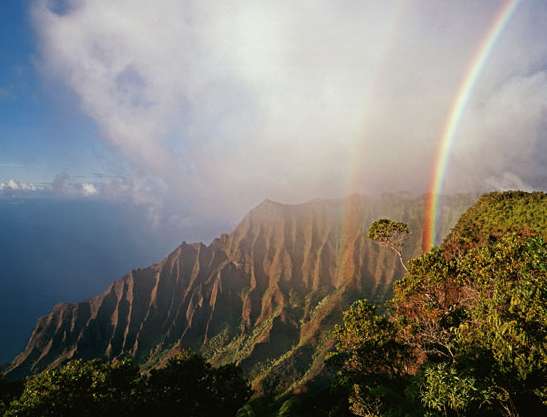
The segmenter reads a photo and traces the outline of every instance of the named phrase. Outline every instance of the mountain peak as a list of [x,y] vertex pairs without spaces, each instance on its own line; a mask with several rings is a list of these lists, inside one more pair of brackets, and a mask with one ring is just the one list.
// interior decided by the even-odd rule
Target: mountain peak
[[264,206],[266,207],[270,205],[281,205],[281,203],[274,201],[268,198],[264,199],[257,207],[261,207]]
[[265,211],[278,209],[290,207],[291,205],[275,201],[267,198],[268,199],[265,199],[253,209],[252,208],[251,212],[261,211]]

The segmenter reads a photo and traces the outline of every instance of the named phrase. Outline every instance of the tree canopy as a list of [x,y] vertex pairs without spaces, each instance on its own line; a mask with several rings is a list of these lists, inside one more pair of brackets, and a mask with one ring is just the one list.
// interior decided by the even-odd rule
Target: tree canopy
[[132,359],[126,358],[111,362],[74,360],[61,367],[44,371],[27,379],[21,395],[12,399],[9,404],[5,404],[4,417],[119,417],[142,416],[173,417],[177,416],[200,417],[216,416],[225,417],[233,417],[249,398],[251,391],[239,368],[233,365],[213,368],[199,355],[184,352],[174,356],[163,367],[153,370],[147,374],[141,372]]
[[393,298],[383,308],[383,313],[365,301],[358,301],[344,314],[342,324],[336,327],[335,336],[337,341],[335,357],[342,359],[340,375],[346,382],[349,404],[355,415],[368,416],[422,415],[439,416],[528,416],[546,411],[547,352],[547,245],[541,236],[528,232],[506,234],[485,244],[478,245],[455,257],[449,256],[445,248],[437,248],[410,263],[409,272],[396,285]]
[[407,268],[403,261],[402,256],[403,246],[410,232],[407,224],[389,219],[383,218],[373,222],[370,226],[368,232],[368,237],[373,240],[395,252],[399,258],[401,264],[406,272]]

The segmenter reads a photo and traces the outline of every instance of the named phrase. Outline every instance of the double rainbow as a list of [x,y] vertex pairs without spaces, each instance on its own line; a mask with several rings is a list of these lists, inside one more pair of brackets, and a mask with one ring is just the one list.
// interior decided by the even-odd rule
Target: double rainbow
[[439,205],[440,195],[443,187],[447,169],[448,158],[458,126],[482,70],[497,40],[516,10],[520,0],[505,0],[502,4],[468,66],[465,75],[450,109],[449,115],[444,126],[434,161],[431,184],[427,195],[424,222],[422,243],[424,251],[430,250],[437,241],[437,226],[440,214]]

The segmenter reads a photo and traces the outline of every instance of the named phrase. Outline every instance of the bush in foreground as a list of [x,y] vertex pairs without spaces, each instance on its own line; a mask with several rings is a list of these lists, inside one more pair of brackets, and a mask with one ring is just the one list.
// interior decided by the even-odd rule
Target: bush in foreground
[[87,361],[78,360],[72,361],[60,368],[47,370],[26,380],[21,396],[11,402],[4,413],[4,417],[118,417],[140,416],[173,417],[177,416],[198,417],[218,416],[223,417],[233,417],[250,397],[250,389],[239,368],[232,365],[215,368],[211,367],[202,357],[194,354],[182,353],[170,359],[164,367],[152,370],[149,374],[141,374],[132,359],[122,359],[110,363],[97,360]]

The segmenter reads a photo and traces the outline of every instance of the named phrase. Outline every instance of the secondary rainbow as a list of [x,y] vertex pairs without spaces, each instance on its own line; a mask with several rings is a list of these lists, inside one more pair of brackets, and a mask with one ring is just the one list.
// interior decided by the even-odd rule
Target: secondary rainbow
[[439,215],[439,199],[444,183],[447,167],[448,158],[458,126],[482,70],[496,42],[517,8],[521,0],[505,0],[494,18],[468,66],[457,94],[452,104],[450,112],[443,129],[433,166],[432,179],[427,198],[424,222],[423,246],[424,250],[430,250],[437,240],[437,227]]

